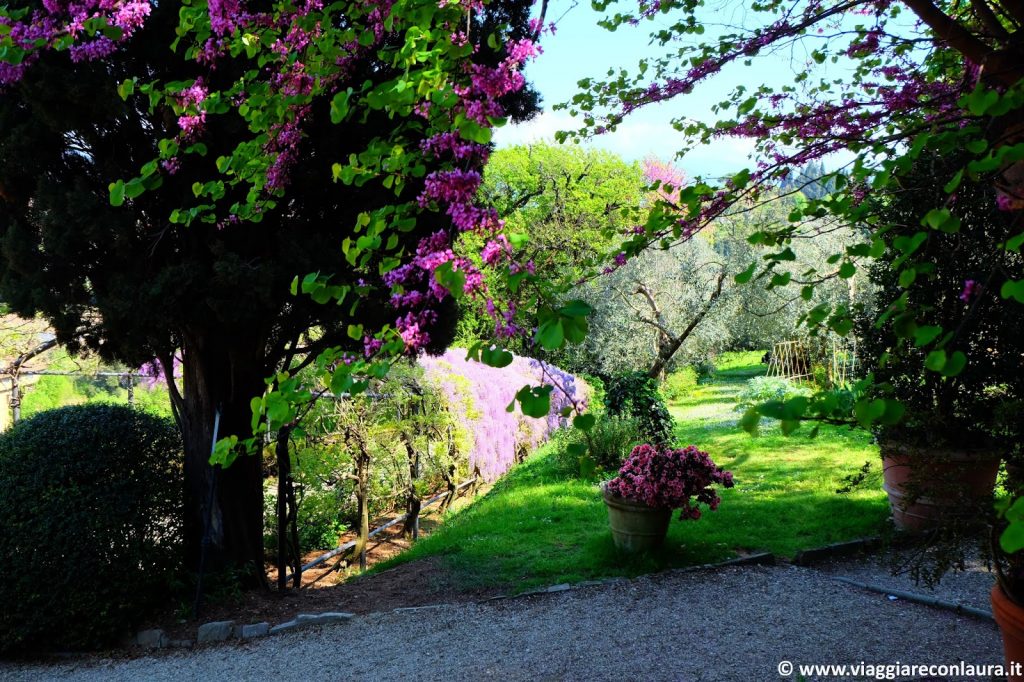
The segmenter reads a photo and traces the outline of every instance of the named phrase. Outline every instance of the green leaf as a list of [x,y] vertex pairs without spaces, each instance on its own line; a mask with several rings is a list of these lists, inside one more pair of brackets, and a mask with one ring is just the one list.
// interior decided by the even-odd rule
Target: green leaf
[[743,115],[752,111],[757,104],[757,97],[750,97],[741,103],[737,108],[737,115]]
[[750,281],[758,264],[754,261],[747,269],[742,272],[737,274],[734,279],[737,284],[744,284]]
[[960,351],[955,351],[948,359],[941,370],[941,375],[948,377],[953,377],[958,375],[963,370],[966,365],[966,355]]
[[913,333],[915,346],[920,347],[930,344],[933,341],[940,335],[943,329],[941,326],[920,326]]
[[130,95],[134,93],[135,87],[135,79],[126,79],[118,87],[117,91],[122,100],[126,100]]
[[127,198],[132,199],[136,198],[145,192],[145,187],[143,182],[136,177],[124,185],[124,194]]
[[845,336],[851,332],[853,327],[853,320],[847,317],[834,317],[829,322],[829,326],[834,332],[840,336]]
[[597,465],[593,458],[587,455],[584,447],[584,452],[577,456],[579,463],[579,475],[581,479],[586,480],[591,479],[595,476],[597,469]]
[[554,386],[546,385],[537,387],[525,386],[517,392],[516,397],[520,404],[523,414],[530,417],[539,418],[547,416],[550,410],[550,395]]
[[[969,140],[965,145],[966,149],[973,154],[979,154],[988,149],[988,144],[986,140],[982,139]],[[947,191],[949,194],[952,190]]]
[[880,419],[886,413],[886,400],[879,398],[868,401],[864,399],[857,401],[854,406],[854,414],[858,421],[866,428],[870,427],[872,423]]
[[579,443],[572,443],[566,446],[566,452],[572,456],[577,457],[581,457],[586,454],[587,450],[586,445]]
[[237,448],[238,440],[237,436],[233,436],[222,438],[216,443],[209,459],[209,463],[213,466],[219,465],[224,469],[229,468],[237,458],[238,454]]
[[993,90],[982,90],[980,87],[966,97],[966,105],[973,116],[982,116],[994,105],[999,101],[999,93]]
[[964,170],[960,169],[948,183],[943,187],[945,194],[951,194],[958,188],[962,181]]
[[446,288],[452,295],[456,299],[460,299],[464,294],[464,288],[466,281],[466,275],[464,271],[454,269],[454,265],[452,261],[448,261],[437,267],[434,271],[434,276],[437,282]]
[[1024,549],[1024,522],[1010,523],[1000,536],[1000,545],[1004,552],[1011,554]]
[[559,312],[564,315],[572,317],[586,317],[593,314],[594,310],[590,305],[583,301],[578,300],[574,300],[565,306],[559,308]]
[[513,362],[514,358],[512,353],[504,349],[499,348],[495,346],[490,346],[483,349],[480,354],[480,359],[483,364],[493,367],[502,368],[509,365]]
[[518,249],[529,241],[529,235],[522,233],[509,233],[507,236],[510,243],[513,247]]
[[947,360],[947,356],[944,350],[939,349],[929,352],[925,359],[925,367],[930,370],[937,372],[941,371],[946,364]]
[[331,392],[336,396],[340,396],[351,391],[354,383],[352,376],[348,367],[344,365],[339,365],[332,375],[330,385]]
[[1024,245],[1024,232],[1008,239],[1005,246],[1006,250],[1015,253],[1019,251],[1022,245]]
[[931,209],[922,220],[922,224],[936,230],[948,233],[955,233],[959,231],[961,223],[960,219],[952,215],[948,208],[943,208],[939,209]]
[[463,118],[457,124],[459,133],[462,138],[480,144],[489,144],[492,136],[492,132],[490,128],[480,125],[474,121]]
[[350,107],[349,100],[353,92],[352,88],[348,88],[347,90],[336,94],[332,99],[330,107],[330,118],[332,123],[337,124],[341,123],[349,113]]
[[846,279],[853,277],[856,272],[856,267],[853,263],[849,261],[843,262],[838,271],[839,278]]
[[252,414],[251,423],[251,429],[255,432],[259,425],[262,418],[263,410],[263,397],[253,397],[250,402],[250,406]]
[[752,435],[756,435],[761,416],[757,409],[752,407],[752,408],[747,409],[739,421],[739,424],[743,430]]
[[119,207],[123,205],[125,198],[125,183],[121,180],[119,180],[109,185],[110,200],[110,204],[115,207]]
[[901,421],[905,413],[906,409],[903,404],[895,400],[885,399],[885,409],[882,415],[879,419],[880,422],[887,425],[895,425]]
[[537,330],[536,335],[537,342],[546,350],[556,350],[562,347],[565,341],[565,332],[561,318],[551,318],[540,325]]
[[748,185],[751,177],[751,173],[749,169],[744,169],[732,176],[731,180],[735,188],[742,189]]
[[596,422],[596,417],[592,414],[588,414],[577,415],[573,420],[573,426],[581,431],[588,432],[592,429]]
[[1007,280],[1001,287],[1001,296],[1005,299],[1013,298],[1018,302],[1024,303],[1024,280],[1015,281],[1011,280]]

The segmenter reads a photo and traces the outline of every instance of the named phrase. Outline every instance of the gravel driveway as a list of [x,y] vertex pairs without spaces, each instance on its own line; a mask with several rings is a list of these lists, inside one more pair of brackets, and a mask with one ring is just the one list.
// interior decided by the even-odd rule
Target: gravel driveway
[[867,592],[832,580],[826,572],[790,566],[752,566],[693,572],[671,572],[619,583],[525,598],[368,615],[346,623],[257,640],[159,656],[117,661],[90,660],[47,666],[3,666],[0,670],[3,679],[146,680],[346,680],[602,680],[763,681],[798,678],[778,675],[781,660],[801,664],[949,664],[962,660],[974,664],[998,664],[1003,659],[998,631],[992,623]]

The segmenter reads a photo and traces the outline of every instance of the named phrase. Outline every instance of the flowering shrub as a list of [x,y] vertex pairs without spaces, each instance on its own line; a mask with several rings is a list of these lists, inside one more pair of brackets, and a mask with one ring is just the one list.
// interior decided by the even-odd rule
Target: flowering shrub
[[717,509],[721,499],[711,485],[719,484],[727,488],[734,486],[732,473],[722,469],[713,462],[707,452],[702,451],[691,445],[681,449],[644,444],[635,447],[620,469],[617,477],[607,482],[605,489],[608,493],[656,508],[681,509],[680,519],[699,519],[701,515],[700,503],[707,504],[711,510]]
[[[516,462],[517,454],[531,451],[547,439],[552,432],[567,425],[567,419],[559,414],[574,402],[584,406],[590,390],[582,381],[546,363],[517,356],[509,366],[499,369],[466,358],[466,350],[454,348],[437,357],[425,356],[419,360],[428,380],[436,384],[447,397],[449,408],[472,436],[473,442],[469,454],[470,471],[477,467],[485,479],[493,480],[509,469]],[[523,385],[554,385],[551,395],[551,406],[547,418],[537,419],[524,416],[520,411],[508,412],[507,408]]]

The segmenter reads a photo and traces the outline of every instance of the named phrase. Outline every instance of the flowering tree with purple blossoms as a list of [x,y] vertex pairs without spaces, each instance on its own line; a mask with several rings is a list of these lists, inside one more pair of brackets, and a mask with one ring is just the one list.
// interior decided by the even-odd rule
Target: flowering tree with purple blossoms
[[[583,118],[585,127],[563,137],[593,135],[612,130],[635,112],[660,103],[685,100],[727,68],[799,45],[808,55],[808,64],[787,87],[738,86],[714,109],[720,119],[712,124],[678,117],[672,123],[688,140],[680,155],[694,146],[731,138],[754,142],[757,162],[716,184],[698,178],[652,210],[642,233],[627,241],[622,250],[631,257],[654,243],[684,241],[719,218],[751,204],[779,198],[778,186],[812,162],[851,159],[824,181],[836,190],[795,207],[783,225],[758,231],[749,240],[770,250],[737,277],[737,281],[759,280],[775,288],[794,287],[809,301],[816,286],[827,280],[852,278],[863,261],[891,253],[905,293],[933,269],[922,247],[931,235],[976,228],[957,215],[956,190],[965,181],[990,187],[990,200],[1006,214],[1002,232],[991,241],[992,253],[1019,250],[1024,241],[1024,84],[1024,6],[1018,0],[979,0],[964,4],[915,0],[817,0],[758,3],[750,7],[744,26],[708,40],[700,37],[709,26],[700,3],[689,0],[621,3],[610,1],[594,3],[598,10],[611,10],[601,23],[608,28],[649,25],[656,54],[631,73],[624,68],[605,79],[581,80],[582,91],[564,106]],[[929,153],[945,154],[966,149],[967,157],[960,168],[936,180],[947,198],[920,216],[920,229],[911,235],[889,241],[875,203],[862,201],[869,191],[877,200],[900,190],[901,180]],[[935,329],[923,322],[904,294],[883,306],[879,323],[891,325],[905,345],[922,348],[928,370],[950,378],[964,369],[970,343],[957,327]],[[869,228],[867,238],[832,255],[829,270],[793,271],[793,242],[831,225]],[[847,335],[854,326],[849,306],[821,304],[803,316],[807,325]],[[998,270],[999,257],[991,258],[992,269],[969,279],[994,282],[983,295],[1024,302],[1024,283]],[[795,401],[771,414],[793,422],[803,417],[840,418],[834,398]],[[868,397],[857,403],[856,417],[863,423],[898,421],[902,408],[894,401]],[[814,77],[814,64],[838,63],[848,76],[830,79]],[[759,414],[753,412],[744,423],[753,429]]]
[[[296,379],[298,370],[312,365],[335,393],[358,393],[400,356],[446,346],[460,297],[483,296],[481,272],[450,249],[460,231],[497,232],[497,215],[473,203],[493,126],[530,113],[536,105],[520,71],[541,29],[524,2],[272,2],[225,0],[157,4],[132,0],[9,3],[0,12],[0,237],[4,242],[1,294],[21,314],[43,313],[67,344],[82,343],[137,367],[155,356],[166,369],[179,349],[183,368],[182,388],[167,382],[186,447],[187,539],[193,566],[203,543],[210,545],[209,565],[262,565],[262,475],[260,457],[238,456],[249,434],[295,428],[315,393]],[[578,329],[581,310],[550,310],[549,325]],[[500,348],[480,347],[474,353],[496,365],[507,361]],[[538,413],[549,392],[523,392]],[[489,259],[496,267],[511,269],[512,253]],[[210,442],[221,439],[211,459]]]

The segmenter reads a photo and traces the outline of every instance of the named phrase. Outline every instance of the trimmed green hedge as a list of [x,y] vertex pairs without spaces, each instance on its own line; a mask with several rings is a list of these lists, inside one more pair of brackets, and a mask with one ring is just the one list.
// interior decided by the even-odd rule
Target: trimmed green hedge
[[173,423],[130,407],[98,404],[67,407],[40,413],[0,436],[0,557],[4,557],[4,578],[0,584],[0,654],[18,655],[48,650],[82,650],[108,645],[130,631],[152,606],[164,602],[181,561],[182,477],[181,439]]

